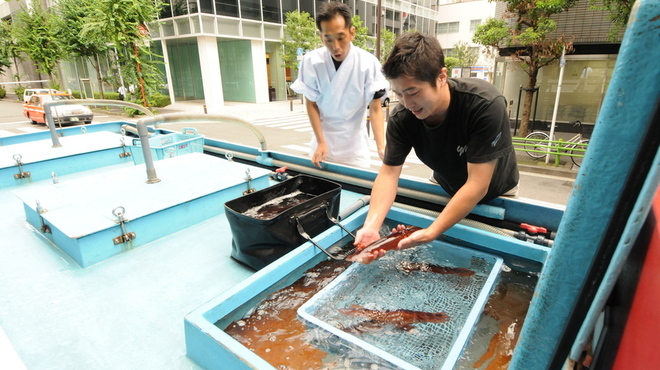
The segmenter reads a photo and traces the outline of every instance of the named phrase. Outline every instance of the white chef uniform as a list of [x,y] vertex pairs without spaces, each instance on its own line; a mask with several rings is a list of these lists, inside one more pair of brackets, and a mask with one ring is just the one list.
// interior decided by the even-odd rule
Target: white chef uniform
[[[381,65],[375,56],[352,44],[349,53],[336,71],[330,52],[326,47],[321,47],[306,54],[301,63],[298,79],[291,85],[292,89],[318,105],[321,117],[322,129],[328,148],[327,161],[353,165],[369,168],[370,154],[366,121],[368,105],[373,99],[375,92],[388,88],[388,83],[381,71]],[[311,157],[318,146],[316,139],[312,136],[310,152]]]

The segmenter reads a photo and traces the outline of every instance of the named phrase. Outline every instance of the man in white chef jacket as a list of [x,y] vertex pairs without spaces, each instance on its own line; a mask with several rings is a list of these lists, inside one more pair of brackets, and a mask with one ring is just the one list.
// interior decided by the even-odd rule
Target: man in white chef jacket
[[316,22],[321,39],[325,46],[307,53],[302,60],[298,78],[290,87],[295,91],[305,95],[307,112],[314,132],[310,150],[310,157],[315,166],[322,168],[321,163],[327,161],[368,168],[370,164],[369,138],[366,123],[367,107],[379,156],[383,159],[385,144],[384,139],[383,116],[380,97],[385,94],[388,83],[381,71],[381,65],[375,56],[353,45],[352,41],[355,35],[355,29],[352,25],[350,8],[346,4],[335,2],[325,2],[316,17]]

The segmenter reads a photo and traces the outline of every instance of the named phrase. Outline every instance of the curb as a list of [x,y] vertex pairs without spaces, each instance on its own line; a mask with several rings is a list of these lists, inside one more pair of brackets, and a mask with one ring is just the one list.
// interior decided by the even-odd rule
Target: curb
[[555,176],[559,177],[563,177],[570,180],[575,180],[577,175],[577,172],[578,171],[563,167],[553,167],[541,165],[536,165],[522,164],[518,163],[518,167],[520,172],[534,173]]

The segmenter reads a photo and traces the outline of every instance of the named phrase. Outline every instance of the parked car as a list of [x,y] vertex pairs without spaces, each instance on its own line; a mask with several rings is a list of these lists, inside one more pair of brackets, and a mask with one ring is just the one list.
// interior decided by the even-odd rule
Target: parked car
[[29,88],[24,90],[23,97],[24,104],[27,104],[31,96],[35,94],[47,94],[52,93],[54,94],[58,93],[62,93],[59,91],[54,89],[36,88]]
[[[30,98],[27,104],[23,104],[23,113],[30,121],[33,124],[41,123],[46,124],[45,115],[43,107],[44,103],[49,101],[68,100],[75,100],[74,96],[64,93],[57,93],[53,94],[33,94]],[[93,113],[88,107],[77,104],[70,105],[60,105],[52,107],[51,110],[53,117],[54,123],[62,125],[83,122],[86,124],[91,124],[93,117]]]
[[381,103],[382,107],[389,107],[390,103],[390,99],[388,95],[386,94],[381,97]]

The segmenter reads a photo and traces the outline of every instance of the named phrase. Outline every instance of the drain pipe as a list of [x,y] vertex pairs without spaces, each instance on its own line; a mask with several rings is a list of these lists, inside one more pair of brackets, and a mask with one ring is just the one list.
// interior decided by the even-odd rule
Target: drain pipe
[[146,183],[150,184],[157,183],[161,181],[157,176],[152,156],[151,151],[149,140],[149,133],[147,127],[147,125],[152,117],[147,118],[143,118],[138,120],[136,124],[137,129],[139,138],[141,143],[143,154],[146,167],[147,179]]
[[369,204],[371,196],[363,196],[363,197],[359,199],[354,203],[348,207],[341,211],[337,218],[340,221],[344,219],[352,214],[361,208]]
[[153,113],[149,109],[134,103],[115,100],[93,99],[73,99],[71,100],[49,101],[44,103],[43,105],[46,123],[50,131],[52,142],[53,143],[52,147],[60,147],[62,146],[56,131],[51,107],[62,105],[94,105],[117,106],[132,108],[137,110],[149,116],[153,116]]
[[[373,188],[373,180],[366,180],[351,176],[291,163],[286,161],[271,159],[271,165],[277,168],[282,167],[287,167],[293,171],[312,175],[369,189]],[[406,196],[414,199],[432,202],[437,204],[446,205],[450,199],[449,197],[433,194],[412,189],[399,187],[397,194],[402,196]],[[477,215],[499,220],[505,220],[505,208],[484,204],[477,204],[471,213]],[[225,150],[215,147],[204,145],[204,151],[217,154],[224,155],[228,152],[232,153],[234,157],[250,161],[258,161],[258,157],[248,153]]]
[[[290,169],[297,172],[301,172],[345,183],[350,184],[369,189],[373,188],[373,181],[362,179],[347,175],[331,172],[324,170],[293,164],[277,160],[273,160],[273,165],[277,167],[282,167],[286,166]],[[399,187],[397,191],[398,195],[404,196],[419,200],[428,201],[437,204],[446,205],[450,199],[449,197],[408,188]],[[484,204],[478,204],[471,213],[489,218],[501,220],[505,219],[505,209],[500,207]]]
[[[493,233],[500,235],[509,237],[513,238],[513,232],[508,232],[505,230],[489,225],[485,223],[465,218],[458,222],[458,224],[475,228]],[[437,217],[439,214],[439,212],[422,208],[409,205],[397,202],[395,202],[394,206],[417,213],[426,215],[432,217]]]
[[136,124],[137,129],[144,155],[148,178],[147,183],[152,183],[160,181],[157,177],[153,162],[148,138],[149,134],[147,128],[148,124],[155,127],[161,124],[168,123],[214,123],[225,122],[237,124],[247,128],[253,132],[259,141],[261,149],[261,155],[255,158],[255,162],[272,167],[272,158],[268,157],[265,138],[259,130],[247,121],[237,117],[227,115],[205,114],[172,113],[170,114],[157,115],[140,119]]

